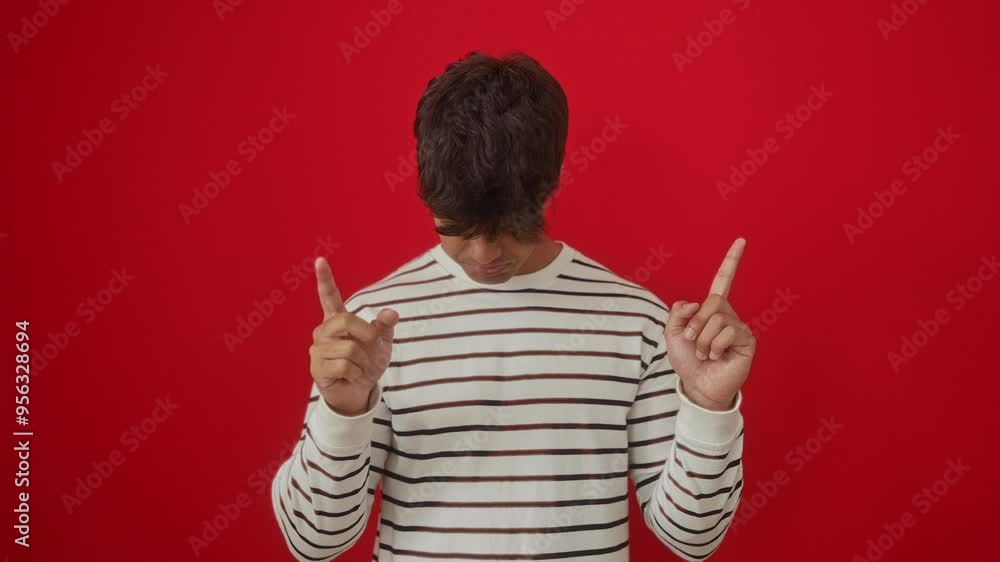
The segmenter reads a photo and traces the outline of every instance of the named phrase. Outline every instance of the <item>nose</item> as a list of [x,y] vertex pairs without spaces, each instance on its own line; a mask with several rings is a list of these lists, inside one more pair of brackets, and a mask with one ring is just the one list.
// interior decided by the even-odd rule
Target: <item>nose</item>
[[480,265],[485,265],[492,262],[501,256],[501,248],[499,243],[495,241],[488,241],[485,237],[481,236],[468,241],[468,252],[470,257]]

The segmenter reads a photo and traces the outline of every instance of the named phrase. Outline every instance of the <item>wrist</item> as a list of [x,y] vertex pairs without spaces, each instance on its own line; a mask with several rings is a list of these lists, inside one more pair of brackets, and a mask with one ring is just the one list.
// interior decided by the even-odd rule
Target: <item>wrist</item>
[[695,389],[690,390],[680,385],[680,391],[691,403],[704,409],[715,412],[719,412],[732,410],[736,405],[738,393],[734,394],[727,398],[719,399],[708,398]]
[[328,401],[326,401],[326,405],[335,413],[342,416],[349,417],[355,417],[364,413],[367,410],[363,408],[348,408],[341,406],[336,406],[332,404]]
[[374,385],[365,396],[363,402],[352,404],[347,404],[342,401],[330,400],[324,396],[322,397],[327,407],[336,414],[346,417],[356,417],[366,413],[373,407],[372,399],[375,389]]
[[[689,392],[678,378],[677,387],[680,403],[675,429],[679,440],[690,446],[696,445],[708,449],[722,451],[728,449],[738,435],[742,424],[742,417],[740,410],[742,399],[741,394],[738,390],[734,404],[723,404],[721,400],[708,399],[697,391]],[[696,403],[692,394],[696,394],[702,403]],[[708,409],[711,408],[721,408],[728,405],[730,409]]]
[[344,415],[354,407],[345,408],[342,404],[337,406],[342,412],[335,411],[332,404],[322,397],[318,400],[309,417],[307,424],[316,443],[322,449],[328,451],[351,449],[355,450],[359,449],[370,442],[374,424],[373,420],[375,413],[374,405],[378,404],[381,399],[381,387],[377,385],[372,389],[369,403],[372,407],[355,415]]
[[714,401],[706,399],[694,397],[688,397],[695,404],[707,410],[714,411],[727,411],[734,408],[736,400],[736,395],[733,395],[732,398],[726,401]]

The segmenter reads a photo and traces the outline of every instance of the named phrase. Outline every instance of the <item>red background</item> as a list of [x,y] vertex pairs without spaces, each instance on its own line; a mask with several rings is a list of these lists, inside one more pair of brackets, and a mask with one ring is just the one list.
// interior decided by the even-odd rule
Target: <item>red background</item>
[[[545,15],[560,2],[410,2],[348,63],[340,48],[388,2],[243,2],[221,20],[209,0],[175,2],[69,2],[18,51],[4,47],[13,80],[4,90],[14,148],[5,152],[14,188],[0,216],[6,352],[14,356],[14,321],[28,319],[35,349],[74,320],[81,330],[31,381],[31,549],[14,547],[11,480],[2,502],[10,560],[183,560],[195,558],[188,540],[242,492],[253,502],[197,556],[208,560],[288,560],[268,498],[247,481],[254,472],[285,456],[281,442],[297,438],[310,382],[306,347],[321,313],[309,281],[294,291],[281,276],[312,255],[319,236],[338,244],[328,255],[345,294],[373,281],[436,242],[435,233],[414,192],[413,175],[391,190],[383,175],[413,151],[412,121],[417,100],[430,78],[471,49],[526,51],[558,78],[569,97],[571,120],[567,156],[600,135],[606,117],[629,126],[585,171],[566,161],[573,178],[550,208],[551,233],[626,276],[639,275],[652,246],[673,255],[644,282],[666,301],[701,299],[726,248],[737,235],[749,240],[730,300],[746,321],[767,311],[782,288],[800,297],[759,336],[759,354],[745,392],[745,499],[783,468],[791,477],[722,547],[715,560],[850,560],[908,510],[917,522],[886,554],[886,560],[987,560],[996,519],[996,342],[1000,279],[989,282],[958,312],[946,296],[998,251],[996,143],[994,4],[929,0],[885,41],[876,22],[891,17],[893,1],[804,2],[751,0],[745,12],[728,0],[696,2],[585,2],[553,29]],[[771,136],[781,148],[725,202],[714,185]],[[231,159],[240,159],[242,172],[187,224],[178,209]],[[287,298],[232,354],[221,337],[276,288]],[[735,20],[680,73],[671,57],[725,8],[735,8]],[[244,162],[236,147],[285,105],[295,118],[253,162]],[[51,166],[107,116],[116,128],[60,183]],[[842,229],[897,178],[907,190],[852,244]],[[950,320],[896,373],[886,356],[943,307]],[[972,469],[924,515],[910,500],[958,458]],[[70,516],[61,499],[115,449],[125,458]],[[932,144],[940,126],[961,136],[915,183],[903,173],[902,164]],[[170,74],[122,121],[110,107],[114,99],[141,83],[147,64]],[[834,93],[789,140],[775,131],[775,122],[807,101],[812,85]],[[167,397],[179,407],[133,452],[119,438]],[[785,455],[806,444],[830,415],[845,427],[796,473]],[[89,322],[76,311],[122,268],[135,279]],[[631,553],[635,561],[669,556],[633,510]],[[2,31],[15,33],[40,8],[34,0],[5,1]],[[376,525],[342,560],[369,560]],[[1,470],[10,479],[16,465],[10,436]],[[11,384],[4,424],[14,431]]]

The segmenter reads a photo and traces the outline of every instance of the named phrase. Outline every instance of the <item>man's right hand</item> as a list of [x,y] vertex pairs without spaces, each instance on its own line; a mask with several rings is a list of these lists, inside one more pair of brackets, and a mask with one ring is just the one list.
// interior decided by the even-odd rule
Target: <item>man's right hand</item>
[[376,319],[370,323],[347,311],[335,282],[328,262],[320,256],[315,263],[318,292],[324,316],[323,322],[313,330],[313,344],[310,348],[311,373],[322,396],[331,409],[341,415],[354,416],[367,412],[370,393],[388,366],[391,355],[394,328],[399,319],[398,313],[391,309],[384,309],[378,312]]

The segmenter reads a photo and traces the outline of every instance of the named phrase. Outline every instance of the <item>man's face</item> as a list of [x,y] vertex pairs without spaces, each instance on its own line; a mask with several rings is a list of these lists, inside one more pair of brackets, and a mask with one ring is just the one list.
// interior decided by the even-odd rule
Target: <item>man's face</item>
[[[493,240],[488,240],[482,236],[471,239],[466,239],[460,236],[447,236],[438,234],[443,250],[460,265],[469,277],[478,283],[493,284],[505,282],[515,275],[531,255],[537,245],[518,241],[515,237],[505,234]],[[439,219],[435,218],[435,223],[438,227],[443,224]]]

